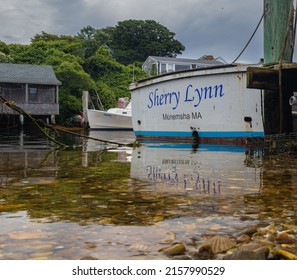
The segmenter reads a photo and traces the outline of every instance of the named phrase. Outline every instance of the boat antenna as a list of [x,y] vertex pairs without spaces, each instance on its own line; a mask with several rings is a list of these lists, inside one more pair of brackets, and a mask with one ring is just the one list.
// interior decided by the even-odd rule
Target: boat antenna
[[101,99],[96,89],[93,90],[95,91],[97,98],[97,102],[98,102],[100,106],[98,107],[102,110],[104,110],[103,103],[102,105]]

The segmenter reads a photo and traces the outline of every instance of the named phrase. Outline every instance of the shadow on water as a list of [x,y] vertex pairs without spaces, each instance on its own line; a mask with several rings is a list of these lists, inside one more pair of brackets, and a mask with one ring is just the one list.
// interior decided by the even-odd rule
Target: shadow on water
[[[74,143],[75,149],[61,150],[54,150],[50,144],[39,136],[23,133],[15,135],[0,135],[0,259],[80,259],[85,258],[108,259],[167,259],[159,250],[170,239],[175,238],[189,244],[193,238],[205,234],[223,234],[234,235],[244,228],[251,225],[264,225],[274,222],[296,225],[297,175],[295,157],[265,156],[260,153],[249,155],[240,147],[206,145],[193,148],[191,145],[156,145],[148,143],[134,149],[126,148],[77,137],[67,138]],[[92,137],[128,142],[134,142],[134,134],[92,132]]]

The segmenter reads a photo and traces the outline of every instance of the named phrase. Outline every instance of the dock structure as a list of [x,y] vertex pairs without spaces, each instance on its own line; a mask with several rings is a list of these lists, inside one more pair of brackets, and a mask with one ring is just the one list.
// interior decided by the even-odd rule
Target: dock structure
[[275,0],[264,0],[264,64],[260,67],[249,67],[247,70],[247,87],[260,89],[264,90],[263,99],[264,97],[264,127],[265,135],[283,134],[284,133],[288,134],[293,132],[293,125],[292,106],[296,105],[289,100],[294,100],[294,92],[297,91],[297,85],[296,81],[297,75],[297,64],[292,62],[295,38],[296,16],[294,10],[293,0],[285,0],[281,1]]
[[296,155],[297,153],[297,132],[292,132],[294,133],[284,134],[279,134],[269,135],[262,137],[248,138],[247,141],[246,150],[248,154],[260,152],[266,155],[286,154],[287,155],[293,154]]
[[[20,64],[4,63],[0,63],[0,95],[7,100],[11,101],[24,111],[33,116],[47,116],[53,119],[55,115],[59,115],[59,87],[62,83],[57,79],[52,67],[53,66]],[[23,117],[19,112],[15,111],[8,107],[3,105],[4,106],[0,106],[0,115],[5,115],[9,116],[14,115],[20,115],[20,119],[22,123]]]

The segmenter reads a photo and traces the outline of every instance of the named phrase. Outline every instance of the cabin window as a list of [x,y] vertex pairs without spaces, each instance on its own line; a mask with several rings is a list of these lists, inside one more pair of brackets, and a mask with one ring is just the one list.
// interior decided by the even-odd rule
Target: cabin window
[[31,87],[29,89],[29,101],[37,101],[37,92],[38,94],[37,88]]

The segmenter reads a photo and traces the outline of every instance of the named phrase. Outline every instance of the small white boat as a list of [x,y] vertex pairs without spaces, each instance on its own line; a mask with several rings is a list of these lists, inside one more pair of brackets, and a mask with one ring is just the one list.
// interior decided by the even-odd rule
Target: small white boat
[[86,109],[88,123],[91,130],[133,130],[132,123],[132,107],[131,102],[129,102],[128,98],[120,98],[118,104],[118,108],[112,108],[106,111],[102,110],[92,109]]

